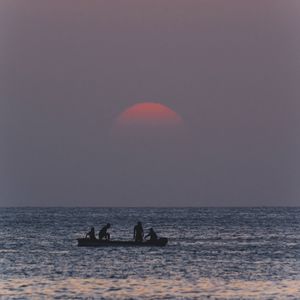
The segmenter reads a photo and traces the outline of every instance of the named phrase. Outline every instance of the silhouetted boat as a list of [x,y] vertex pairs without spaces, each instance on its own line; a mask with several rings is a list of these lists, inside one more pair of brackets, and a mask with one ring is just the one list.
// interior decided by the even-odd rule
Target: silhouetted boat
[[140,242],[130,241],[112,240],[108,241],[104,240],[97,240],[99,239],[94,240],[86,238],[79,238],[77,239],[78,243],[78,246],[83,247],[106,247],[125,246],[148,247],[156,246],[157,247],[161,247],[166,246],[167,242],[168,244],[168,239],[166,238],[159,238],[158,240],[154,241],[148,241]]

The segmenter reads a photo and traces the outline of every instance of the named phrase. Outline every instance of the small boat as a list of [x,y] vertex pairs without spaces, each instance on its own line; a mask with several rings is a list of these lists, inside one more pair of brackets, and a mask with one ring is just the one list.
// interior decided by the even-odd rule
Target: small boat
[[148,247],[153,247],[151,246],[157,247],[161,247],[166,246],[167,242],[168,244],[168,239],[166,238],[160,238],[154,241],[149,241],[151,240],[140,242],[131,241],[113,240],[101,240],[97,239],[93,240],[88,238],[79,238],[77,240],[78,242],[78,246],[83,247],[104,247],[127,246]]

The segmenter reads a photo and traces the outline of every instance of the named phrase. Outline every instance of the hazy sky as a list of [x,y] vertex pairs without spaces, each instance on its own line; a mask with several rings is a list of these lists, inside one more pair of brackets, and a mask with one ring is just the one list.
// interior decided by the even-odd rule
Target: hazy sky
[[[300,0],[226,0],[158,0],[80,1],[0,0],[0,205],[6,205],[143,206],[215,206],[300,205]],[[119,136],[111,130],[118,115],[133,104],[146,101],[158,102],[176,111],[184,119],[184,130],[162,130],[158,128],[151,132],[138,127],[136,133]]]

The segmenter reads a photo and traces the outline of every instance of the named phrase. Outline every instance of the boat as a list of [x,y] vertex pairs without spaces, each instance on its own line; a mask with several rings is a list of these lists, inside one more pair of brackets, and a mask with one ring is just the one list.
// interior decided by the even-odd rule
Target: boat
[[167,242],[168,244],[168,239],[166,238],[160,238],[154,241],[146,240],[148,241],[139,242],[133,241],[113,240],[104,240],[85,238],[79,238],[77,239],[78,243],[78,247],[108,247],[123,246],[128,247],[126,246],[149,247],[161,247],[166,246]]

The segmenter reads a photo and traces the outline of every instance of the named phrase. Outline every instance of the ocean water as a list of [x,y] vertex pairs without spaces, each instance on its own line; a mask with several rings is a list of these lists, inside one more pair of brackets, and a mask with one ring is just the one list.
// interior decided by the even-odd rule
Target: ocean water
[[[0,208],[0,299],[169,299],[300,299],[300,208]],[[169,237],[169,244],[163,248],[124,248],[78,248],[76,238],[82,237],[93,224],[97,232],[105,223],[110,222],[112,226],[110,231],[112,239],[132,239],[133,227],[138,220],[142,221],[145,229],[153,227],[160,236]]]

